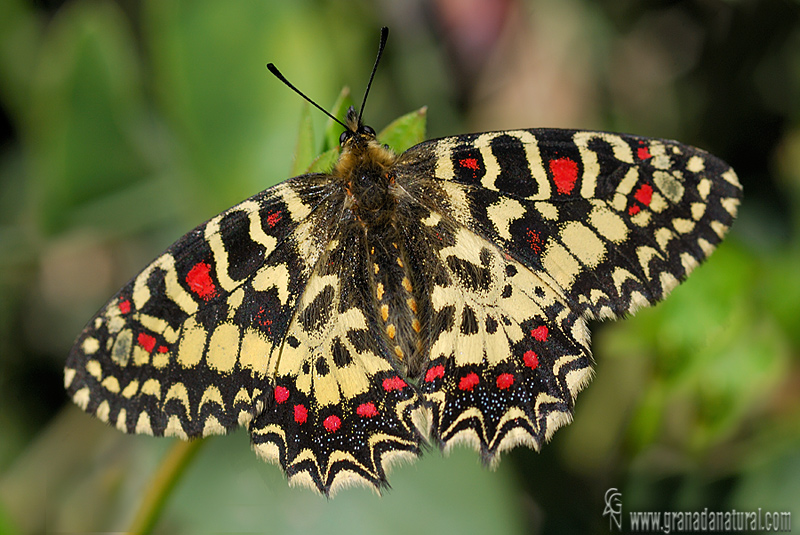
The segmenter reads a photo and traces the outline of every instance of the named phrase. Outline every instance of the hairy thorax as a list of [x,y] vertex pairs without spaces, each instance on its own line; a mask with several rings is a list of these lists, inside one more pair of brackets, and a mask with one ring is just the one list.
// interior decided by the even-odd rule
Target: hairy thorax
[[391,221],[394,215],[396,204],[396,198],[393,192],[394,178],[393,169],[397,156],[388,148],[379,144],[373,137],[355,133],[344,145],[342,154],[333,174],[341,180],[347,195],[346,205],[362,223],[368,226],[384,224]]

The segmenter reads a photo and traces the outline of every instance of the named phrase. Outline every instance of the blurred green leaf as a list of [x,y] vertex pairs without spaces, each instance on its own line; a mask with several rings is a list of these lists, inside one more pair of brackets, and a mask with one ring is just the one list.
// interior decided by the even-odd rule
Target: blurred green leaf
[[316,157],[314,133],[313,124],[311,116],[311,106],[308,102],[304,104],[301,117],[292,165],[290,172],[290,176],[297,176],[306,172],[311,166]]
[[324,152],[316,157],[308,169],[308,172],[319,173],[329,173],[331,170],[338,160],[339,154],[339,148],[335,148]]
[[[287,134],[287,125],[296,124],[296,110],[302,101],[264,69],[265,62],[287,63],[294,68],[285,73],[298,87],[307,88],[309,72],[313,75],[314,94],[331,94],[339,83],[328,76],[330,65],[334,64],[334,51],[318,44],[320,14],[309,13],[308,2],[225,3],[203,0],[187,3],[176,0],[148,0],[144,2],[143,17],[153,61],[153,82],[158,106],[173,137],[180,167],[175,179],[180,182],[181,201],[195,214],[212,215],[240,201],[249,194],[286,179],[290,174],[294,137]],[[313,54],[307,49],[316,43]]]
[[4,504],[0,500],[0,535],[15,535],[21,532],[13,525],[13,524],[11,519],[5,510]]
[[151,166],[139,143],[146,130],[142,120],[146,115],[140,92],[141,80],[131,32],[123,15],[114,3],[74,3],[66,5],[51,22],[51,27],[40,47],[39,60],[32,84],[29,122],[32,164],[30,171],[39,200],[39,217],[46,232],[63,229],[71,210],[133,183],[149,173]]
[[43,25],[30,2],[19,0],[4,0],[0,5],[0,66],[0,90],[7,112],[14,118],[18,125],[23,125],[26,109],[29,103],[32,73],[37,61],[37,51]]
[[[328,118],[326,123],[325,132],[321,152],[326,152],[338,148],[340,136],[343,130],[340,124]],[[333,116],[338,118],[340,121],[345,122],[347,111],[350,107],[355,105],[353,101],[349,88],[345,86],[341,91],[330,112]]]
[[385,144],[392,148],[396,153],[400,154],[412,146],[417,144],[425,140],[426,130],[427,107],[423,107],[415,111],[402,116],[393,121],[377,134],[377,138],[380,143]]
[[781,327],[781,332],[791,338],[793,347],[800,347],[800,277],[798,267],[800,263],[800,248],[795,244],[792,249],[783,254],[774,254],[767,258],[762,259],[760,267],[762,274],[755,282],[759,289],[758,301],[754,304],[769,310],[773,313],[775,319]]

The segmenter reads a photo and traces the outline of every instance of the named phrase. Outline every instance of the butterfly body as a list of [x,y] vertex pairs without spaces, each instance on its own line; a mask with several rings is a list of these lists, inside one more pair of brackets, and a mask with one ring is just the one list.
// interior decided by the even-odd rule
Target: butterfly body
[[426,141],[396,156],[350,111],[340,157],[330,173],[301,175],[264,191],[204,223],[179,240],[122,289],[88,324],[68,357],[65,374],[66,389],[80,407],[124,431],[191,438],[247,427],[257,455],[280,464],[293,482],[304,483],[326,494],[355,482],[386,486],[386,467],[394,458],[416,457],[426,436],[444,449],[463,442],[477,448],[488,465],[496,462],[501,452],[522,443],[537,449],[571,418],[575,397],[592,376],[588,319],[617,317],[662,299],[721,241],[736,214],[742,188],[728,164],[698,149],[670,141],[599,132],[550,129],[515,130],[464,135]]

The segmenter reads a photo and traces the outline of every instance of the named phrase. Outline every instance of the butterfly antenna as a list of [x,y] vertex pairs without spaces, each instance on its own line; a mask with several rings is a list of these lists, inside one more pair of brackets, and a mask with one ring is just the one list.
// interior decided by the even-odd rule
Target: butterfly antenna
[[267,68],[270,72],[286,85],[330,118],[348,130],[350,129],[345,124],[330,113],[306,95],[297,88],[286,79],[275,66],[273,63],[268,63]]
[[388,37],[389,28],[384,26],[381,30],[380,40],[378,53],[365,92],[359,112],[359,124],[361,124],[361,120],[368,95],[380,60]]

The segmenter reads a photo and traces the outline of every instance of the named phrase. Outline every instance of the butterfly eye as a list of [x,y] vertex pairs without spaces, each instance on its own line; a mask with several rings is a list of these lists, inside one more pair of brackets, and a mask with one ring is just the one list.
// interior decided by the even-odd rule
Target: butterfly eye
[[344,130],[340,136],[339,141],[340,145],[343,145],[351,135],[352,133],[348,130]]
[[360,128],[362,132],[374,137],[376,134],[375,130],[371,127],[366,125],[364,125]]

